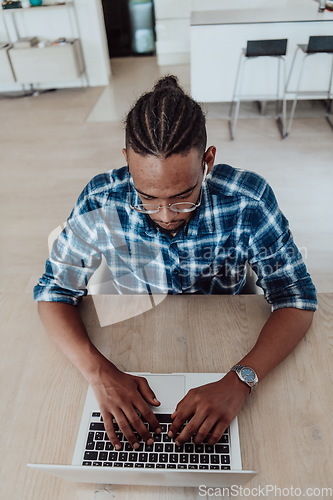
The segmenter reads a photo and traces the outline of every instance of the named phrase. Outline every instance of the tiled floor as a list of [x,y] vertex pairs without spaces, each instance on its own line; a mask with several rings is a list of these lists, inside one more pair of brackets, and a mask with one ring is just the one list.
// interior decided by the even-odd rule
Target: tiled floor
[[[31,288],[42,271],[47,252],[47,235],[66,219],[80,191],[93,175],[123,165],[121,150],[124,144],[122,121],[130,105],[142,92],[149,89],[162,73],[154,58],[139,57],[112,60],[113,77],[109,88],[99,88],[62,90],[37,97],[0,100],[0,116],[2,127],[0,142],[1,172],[0,194],[1,232],[1,291],[14,291],[31,293]],[[237,128],[237,139],[230,142],[227,121],[227,105],[218,103],[206,105],[209,143],[217,146],[217,161],[256,171],[265,177],[273,186],[281,207],[290,221],[296,241],[301,249],[318,291],[333,291],[333,132],[323,118],[322,109],[320,103],[302,103],[298,108],[291,135],[282,141],[269,107],[266,117],[259,115],[254,104],[244,104]],[[189,91],[189,68],[185,66],[163,67],[163,73],[176,73],[184,87]]]

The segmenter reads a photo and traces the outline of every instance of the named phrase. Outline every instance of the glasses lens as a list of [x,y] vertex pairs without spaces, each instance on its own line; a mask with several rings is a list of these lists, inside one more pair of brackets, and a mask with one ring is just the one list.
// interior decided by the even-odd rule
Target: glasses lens
[[[185,202],[183,203],[176,203],[169,206],[167,207],[171,210],[175,212],[182,212],[184,213],[193,211],[197,208],[198,204],[193,203],[189,202]],[[153,214],[158,213],[161,207],[157,207],[153,205],[144,204],[141,204],[133,206],[131,208],[138,212],[148,214]]]
[[169,206],[171,207],[169,207],[172,211],[177,212],[190,212],[194,210],[198,206],[194,203],[188,202],[185,202],[181,203],[175,203]]
[[133,209],[141,213],[147,213],[149,214],[158,213],[160,209],[153,205],[144,204],[141,204],[133,206]]

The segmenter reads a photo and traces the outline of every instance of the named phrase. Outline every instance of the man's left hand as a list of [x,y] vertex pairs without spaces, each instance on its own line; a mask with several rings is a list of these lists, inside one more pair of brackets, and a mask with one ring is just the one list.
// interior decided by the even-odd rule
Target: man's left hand
[[[172,416],[173,420],[168,433],[169,437],[176,437],[176,443],[180,446],[186,442],[190,441],[191,436],[195,435],[193,439],[194,443],[202,443],[205,439],[208,444],[214,444],[218,442],[226,429],[238,413],[250,391],[249,387],[239,379],[235,372],[230,372],[219,381],[201,386],[190,390],[182,400],[178,404]],[[182,426],[187,420],[189,421],[177,437],[177,434]]]

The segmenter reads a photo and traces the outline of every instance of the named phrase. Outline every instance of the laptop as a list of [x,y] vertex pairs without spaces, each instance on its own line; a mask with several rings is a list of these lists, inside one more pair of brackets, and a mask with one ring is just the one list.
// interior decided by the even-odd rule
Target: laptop
[[117,427],[116,428],[123,446],[119,452],[115,450],[106,435],[102,418],[92,388],[88,388],[80,425],[71,465],[35,464],[27,464],[28,466],[74,482],[114,484],[171,486],[187,486],[198,487],[203,484],[209,486],[222,486],[243,485],[256,475],[256,470],[242,470],[241,453],[237,417],[231,424],[216,445],[207,445],[209,443],[195,444],[192,440],[181,447],[176,446],[175,441],[167,436],[168,428],[172,420],[170,416],[178,403],[191,388],[219,380],[225,374],[213,373],[176,373],[170,374],[132,373],[135,375],[144,376],[161,402],[160,408],[152,408],[161,424],[162,434],[153,434],[155,443],[149,446],[141,440],[139,450],[133,450]]

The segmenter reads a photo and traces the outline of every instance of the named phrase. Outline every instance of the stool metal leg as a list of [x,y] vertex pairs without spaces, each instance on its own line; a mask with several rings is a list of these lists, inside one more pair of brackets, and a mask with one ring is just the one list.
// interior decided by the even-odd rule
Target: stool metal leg
[[328,96],[327,97],[328,101],[327,112],[325,116],[325,117],[327,121],[333,130],[333,124],[331,120],[332,112],[332,91],[333,71],[333,53],[332,55],[332,61],[330,77],[328,92]]
[[233,95],[233,99],[231,103],[229,114],[229,127],[231,140],[234,140],[235,136],[235,131],[239,113],[240,103],[240,99],[241,91],[243,80],[244,68],[246,61],[246,59],[243,51],[240,57],[237,72],[236,78]]
[[296,51],[294,53],[293,59],[290,68],[288,76],[285,87],[285,95],[288,91],[288,87],[290,82],[291,75],[292,75],[295,62],[297,54],[300,49],[300,47],[297,47]]
[[[283,127],[283,138],[287,137],[286,136],[287,118],[286,100],[285,87],[286,86],[284,86],[283,90],[282,107]],[[285,84],[286,78],[286,61],[284,57],[283,60],[283,71],[284,75],[283,80]]]
[[[299,75],[296,89],[291,111],[288,126],[286,132],[286,136],[288,136],[290,132],[294,116],[297,103],[298,99],[299,90],[302,77],[304,69],[304,65],[305,61],[309,54],[305,53],[301,65],[301,69]],[[289,78],[291,73],[290,71]]]
[[[278,72],[277,85],[276,108],[276,121],[282,138],[286,138],[286,105],[284,89],[285,85],[286,77],[285,60],[283,56],[278,56]],[[281,100],[280,90],[281,70],[281,63],[283,67],[283,94]],[[282,99],[282,110],[281,107],[281,101]],[[282,114],[282,119],[281,117]]]
[[285,114],[286,112],[285,119],[285,126],[284,128],[285,132],[284,137],[287,137],[289,132],[288,133],[287,126],[287,109],[286,98],[291,77],[294,67],[297,55],[300,48],[298,45],[295,51],[288,75],[287,80],[285,84],[284,95],[285,101],[284,106],[285,104]]

